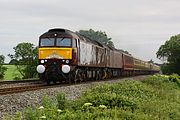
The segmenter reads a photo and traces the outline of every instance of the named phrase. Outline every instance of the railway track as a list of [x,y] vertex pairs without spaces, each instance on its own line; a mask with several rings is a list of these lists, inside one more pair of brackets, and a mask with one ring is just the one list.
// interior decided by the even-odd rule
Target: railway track
[[32,79],[30,80],[14,80],[4,81],[0,81],[0,85],[6,84],[10,84],[23,83],[28,83],[33,82],[31,83],[36,82],[40,82],[40,80],[36,79]]
[[[12,87],[4,88],[0,88],[0,95],[5,95],[9,94],[18,93],[29,91],[33,91],[43,89],[53,88],[58,87],[63,87],[73,85],[77,85],[75,84],[65,84],[67,83],[59,84],[61,83],[57,84],[48,85],[45,83],[40,83],[31,85],[20,86]],[[88,82],[92,82],[94,81],[90,81]],[[82,83],[78,83],[76,84],[80,84]],[[86,82],[81,82],[84,83]]]
[[37,89],[41,89],[46,85],[40,84],[42,85],[32,85],[19,87],[5,88],[0,89],[0,95],[3,95],[16,93],[28,91],[39,90]]
[[[10,87],[0,88],[0,95],[4,95],[18,93],[29,91],[33,91],[42,89],[53,88],[55,87],[68,86],[73,84],[64,84],[66,83],[61,84],[51,85],[46,85],[48,84],[41,81],[38,82],[30,83],[26,85],[21,85],[23,86],[19,85],[16,85],[12,87]],[[9,83],[7,83],[7,86],[11,84]],[[14,83],[15,85],[14,81],[12,84]],[[6,83],[2,84],[5,85],[5,84]]]
[[[106,82],[110,82],[114,80],[124,79],[125,78],[130,79],[134,77],[123,77],[121,78],[114,78],[110,80],[98,80],[86,81],[74,84],[65,84],[67,83],[52,85],[48,85],[45,83],[40,83],[31,85],[21,86],[13,87],[5,88],[1,88],[0,91],[0,95],[4,95],[9,94],[18,93],[22,92],[31,91],[37,90],[50,88],[61,87],[69,86],[73,85],[84,84],[96,82],[104,82],[102,81]],[[140,80],[143,78],[139,79]],[[137,75],[136,77],[138,77]],[[141,77],[140,75],[139,77]]]

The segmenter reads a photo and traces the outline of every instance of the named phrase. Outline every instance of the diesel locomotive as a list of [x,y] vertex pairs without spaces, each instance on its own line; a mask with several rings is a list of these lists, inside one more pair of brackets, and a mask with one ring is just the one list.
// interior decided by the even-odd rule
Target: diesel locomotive
[[39,74],[40,79],[45,80],[49,84],[52,80],[54,83],[59,82],[68,82],[68,83],[80,81],[84,81],[93,79],[96,80],[112,78],[112,77],[127,76],[145,74],[150,74],[154,73],[159,72],[160,68],[157,65],[143,61],[139,59],[135,58],[131,55],[125,53],[120,50],[113,48],[98,42],[96,40],[92,40],[84,36],[66,29],[57,28],[51,29],[47,32],[43,34],[39,38],[39,43],[38,54],[39,64],[37,67],[37,71]]

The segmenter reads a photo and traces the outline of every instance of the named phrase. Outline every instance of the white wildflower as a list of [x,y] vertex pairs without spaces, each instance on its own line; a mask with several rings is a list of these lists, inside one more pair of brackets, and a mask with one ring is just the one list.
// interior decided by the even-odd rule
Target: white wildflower
[[62,112],[62,110],[60,109],[58,109],[57,112]]
[[40,106],[39,109],[44,109],[44,107],[42,106]]
[[104,105],[100,105],[99,108],[105,109],[108,108]]
[[46,119],[46,116],[41,116],[40,119]]
[[92,103],[86,103],[82,106],[92,106]]
[[168,75],[164,75],[165,78],[169,78],[169,76]]

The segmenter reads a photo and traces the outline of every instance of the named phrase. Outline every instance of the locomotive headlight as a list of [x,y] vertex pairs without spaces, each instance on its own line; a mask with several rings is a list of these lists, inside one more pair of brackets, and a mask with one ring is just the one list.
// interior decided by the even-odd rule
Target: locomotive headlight
[[38,73],[44,73],[45,69],[46,68],[42,65],[38,65],[36,69]]
[[69,62],[69,60],[66,60],[67,65]]
[[46,61],[42,60],[39,62],[43,64],[43,63]]
[[62,71],[65,73],[69,73],[70,71],[70,66],[68,65],[63,65],[62,67]]

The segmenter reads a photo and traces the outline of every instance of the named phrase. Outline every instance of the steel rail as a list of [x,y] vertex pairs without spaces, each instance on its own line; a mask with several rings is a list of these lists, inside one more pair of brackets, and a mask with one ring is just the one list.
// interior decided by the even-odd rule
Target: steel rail
[[31,91],[41,89],[46,85],[42,84],[40,85],[30,85],[18,87],[6,88],[4,88],[0,89],[0,95],[3,95],[16,93],[28,91]]
[[35,82],[41,82],[41,81],[37,79],[33,79],[27,80],[28,79],[24,80],[12,80],[4,81],[0,81],[0,85],[5,84],[11,84],[22,83]]

